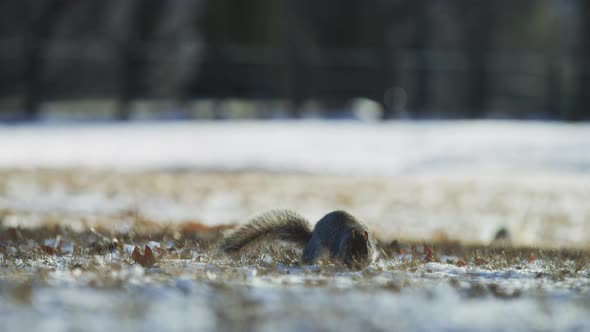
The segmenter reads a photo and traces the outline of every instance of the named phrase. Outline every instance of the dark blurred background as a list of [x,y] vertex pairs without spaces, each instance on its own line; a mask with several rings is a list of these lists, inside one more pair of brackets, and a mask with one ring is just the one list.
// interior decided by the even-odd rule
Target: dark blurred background
[[35,121],[56,113],[63,116],[128,120],[147,116],[181,118],[284,117],[304,117],[311,113],[324,117],[344,116],[365,104],[379,118],[507,118],[579,121],[590,119],[590,0],[509,0],[487,1],[463,0],[196,0],[112,0],[92,1],[70,0],[5,0],[0,3],[0,120]]

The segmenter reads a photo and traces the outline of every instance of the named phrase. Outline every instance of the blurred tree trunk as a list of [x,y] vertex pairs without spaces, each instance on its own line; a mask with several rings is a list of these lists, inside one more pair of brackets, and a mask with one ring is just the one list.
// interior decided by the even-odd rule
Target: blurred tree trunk
[[149,58],[146,53],[150,51],[148,45],[153,42],[152,38],[155,30],[161,17],[166,1],[162,0],[137,0],[131,12],[129,31],[127,32],[128,36],[126,42],[122,47],[121,57],[120,80],[121,84],[119,88],[118,104],[116,114],[116,119],[122,121],[130,119],[130,104],[133,99],[141,95],[150,95],[142,91],[142,85],[145,85],[146,73],[148,66],[145,66],[145,59]]
[[560,114],[562,106],[562,73],[561,64],[556,56],[550,56],[546,59],[545,74],[545,91],[544,95],[545,99],[545,111],[548,116],[553,117],[557,114]]
[[390,120],[396,117],[397,113],[400,111],[398,106],[400,102],[399,100],[399,95],[397,92],[400,88],[395,86],[398,79],[399,71],[399,60],[400,58],[397,49],[390,47],[384,47],[381,55],[382,59],[381,65],[383,69],[383,73],[382,77],[388,87],[385,91],[382,97],[382,104],[383,110],[381,120]]
[[383,73],[382,77],[385,90],[382,96],[382,105],[383,107],[382,120],[386,120],[401,116],[405,113],[406,95],[406,89],[399,86],[402,67],[402,58],[400,50],[407,48],[408,37],[405,32],[408,26],[411,30],[412,22],[417,21],[417,17],[422,7],[422,1],[401,1],[397,1],[381,2],[369,11],[369,15],[365,17],[365,24],[372,27],[370,35],[379,36],[377,39],[377,44],[372,46],[383,48],[384,61],[382,61],[381,66]]
[[305,102],[313,93],[313,84],[314,70],[311,68],[321,52],[317,39],[318,32],[311,19],[308,9],[313,6],[308,7],[306,4],[296,0],[285,0],[285,5],[283,12],[285,16],[284,43],[286,69],[287,89],[286,94],[289,100],[289,106],[287,111],[290,118],[302,118],[302,109]]
[[490,99],[491,81],[491,76],[489,71],[490,55],[492,49],[494,36],[498,20],[499,6],[496,2],[474,2],[470,0],[457,1],[459,19],[463,20],[464,41],[467,60],[467,82],[468,87],[467,102],[467,117],[472,118],[476,118],[484,116],[488,111]]
[[566,115],[566,120],[571,121],[581,121],[589,118],[590,110],[590,92],[589,94],[590,83],[590,1],[584,0],[578,0],[579,26],[579,31],[578,35],[579,41],[579,47],[577,55],[577,66],[576,70],[577,76],[577,81],[576,94],[574,104],[574,109]]
[[223,119],[225,115],[220,112],[220,98],[224,98],[231,91],[232,87],[229,79],[227,53],[224,49],[231,43],[231,29],[230,18],[232,14],[232,0],[218,0],[216,1],[204,1],[202,8],[202,14],[196,24],[201,32],[204,45],[203,52],[203,61],[199,69],[187,82],[186,94],[193,96],[195,92],[216,99],[213,111],[213,117],[216,119]]
[[417,72],[416,77],[415,92],[412,99],[413,103],[409,107],[417,117],[422,118],[430,105],[431,91],[431,73],[430,52],[432,52],[431,43],[432,35],[430,11],[431,5],[431,0],[418,1],[419,5],[416,23],[416,27],[413,45],[413,49],[416,53]]
[[48,0],[43,2],[31,1],[24,1],[20,3],[25,20],[27,21],[26,26],[27,30],[24,39],[24,63],[25,63],[23,76],[26,90],[24,100],[24,119],[31,121],[38,119],[40,105],[43,100],[44,80],[43,75],[46,49],[54,28],[59,21],[58,17],[66,6],[68,0]]

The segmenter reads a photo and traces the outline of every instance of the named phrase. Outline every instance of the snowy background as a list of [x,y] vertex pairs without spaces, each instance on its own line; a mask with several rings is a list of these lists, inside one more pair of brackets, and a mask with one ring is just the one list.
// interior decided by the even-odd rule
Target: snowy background
[[318,173],[359,174],[375,174],[401,176],[434,175],[440,174],[477,177],[504,176],[515,178],[534,175],[551,176],[581,176],[590,174],[590,125],[542,122],[492,121],[447,121],[366,123],[350,121],[323,121],[279,122],[246,121],[242,122],[192,122],[79,125],[44,125],[0,126],[0,167],[109,167],[129,169],[164,168],[177,168],[231,170],[255,169],[277,171],[302,171]]

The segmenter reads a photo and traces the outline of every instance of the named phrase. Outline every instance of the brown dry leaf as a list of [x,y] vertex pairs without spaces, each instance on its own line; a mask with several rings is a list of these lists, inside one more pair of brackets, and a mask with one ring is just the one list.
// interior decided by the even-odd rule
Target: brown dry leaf
[[45,245],[41,245],[40,248],[41,251],[45,253],[50,255],[54,255],[56,253],[53,247]]
[[136,246],[133,251],[131,257],[135,262],[139,264],[143,267],[149,267],[153,266],[156,262],[156,260],[151,249],[146,245],[145,248],[143,256],[140,251],[139,247]]
[[461,267],[463,267],[467,265],[467,262],[466,261],[462,259],[458,259],[456,263],[456,266]]
[[144,257],[150,264],[150,266],[155,264],[156,260],[150,247],[146,245],[144,251]]
[[140,264],[143,260],[143,256],[140,252],[140,251],[139,247],[135,246],[133,251],[131,255],[131,258],[136,262]]

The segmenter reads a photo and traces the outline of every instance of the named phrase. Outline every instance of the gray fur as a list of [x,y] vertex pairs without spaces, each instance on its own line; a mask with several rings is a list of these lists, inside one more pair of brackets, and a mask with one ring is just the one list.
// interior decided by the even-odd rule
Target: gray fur
[[303,262],[308,264],[317,262],[318,259],[327,254],[330,259],[342,263],[351,269],[357,269],[367,267],[373,261],[375,254],[375,242],[365,225],[364,225],[352,215],[344,211],[334,211],[323,217],[316,225],[311,239],[305,248],[303,254]]
[[240,251],[248,245],[258,243],[265,238],[284,241],[296,244],[302,247],[306,245],[312,236],[311,226],[307,220],[295,212],[287,210],[273,210],[253,219],[226,238],[223,243],[221,249],[227,253],[235,253]]

